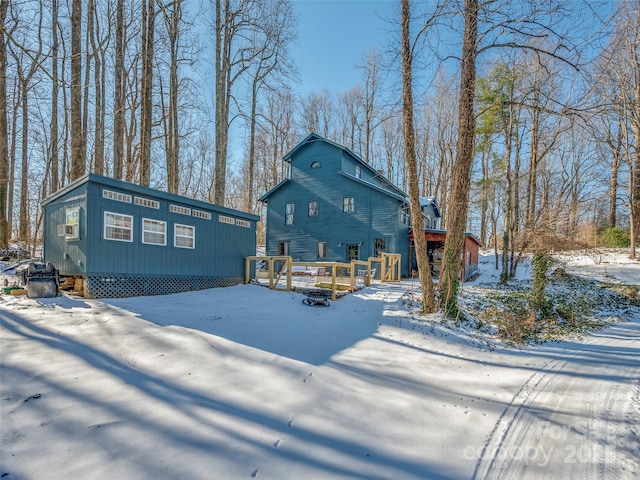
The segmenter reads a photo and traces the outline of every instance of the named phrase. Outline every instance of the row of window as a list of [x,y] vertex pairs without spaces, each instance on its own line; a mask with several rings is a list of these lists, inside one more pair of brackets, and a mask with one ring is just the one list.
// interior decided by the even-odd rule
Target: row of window
[[[285,225],[294,225],[295,209],[295,204],[291,203],[287,203],[285,206]],[[348,213],[355,213],[355,202],[354,197],[343,197],[343,212]],[[308,217],[317,217],[319,213],[318,201],[308,201]]]
[[[111,240],[129,242],[133,242],[133,216],[104,211],[104,231],[103,236],[105,240]],[[143,244],[163,246],[167,245],[167,222],[153,219],[142,218],[142,235],[141,240]],[[182,248],[195,249],[195,227],[189,225],[173,224],[173,246],[177,248]]]
[[[132,198],[132,195],[106,189],[102,189],[102,194],[103,198],[126,203],[133,203],[137,205],[155,209],[160,209],[160,204],[158,201],[143,197],[136,196]],[[187,216],[191,216],[207,220],[211,220],[213,215],[209,212],[178,205],[169,204],[169,211]],[[249,221],[234,218],[222,215],[219,215],[217,220],[221,222],[246,228],[250,228],[251,225]]]

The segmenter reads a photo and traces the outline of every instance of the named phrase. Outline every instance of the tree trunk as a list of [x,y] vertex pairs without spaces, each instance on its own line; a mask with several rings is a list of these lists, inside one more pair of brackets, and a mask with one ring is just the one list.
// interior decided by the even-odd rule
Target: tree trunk
[[[5,42],[5,35],[0,34],[0,249],[7,249],[9,244],[10,232],[7,215],[7,211],[9,207],[8,200],[9,168],[8,135],[7,112],[7,89],[6,85],[7,63],[7,48]],[[0,29],[4,30],[9,0],[0,0]]]
[[140,131],[141,135],[139,155],[140,155],[140,185],[146,186],[150,186],[150,170],[151,156],[150,152],[151,144],[153,67],[154,45],[154,25],[155,23],[154,0],[143,0],[142,13],[142,57],[141,94]]
[[[21,78],[20,85],[22,100],[22,131],[21,160],[21,186],[20,199],[18,241],[21,243],[27,243],[29,238],[28,209],[27,203],[28,193],[28,169],[29,143],[29,134],[28,87],[29,77],[20,75]],[[18,67],[19,72],[22,69]]]
[[82,129],[82,56],[81,33],[82,26],[81,22],[82,18],[82,0],[73,0],[71,18],[71,105],[70,109],[71,117],[71,181],[80,178],[85,172],[85,157],[82,148],[84,143],[83,139],[84,133]]
[[461,263],[464,245],[469,193],[475,129],[475,117],[474,104],[475,94],[478,18],[479,7],[478,0],[465,0],[464,15],[465,25],[462,50],[461,76],[457,147],[451,182],[451,191],[448,204],[446,242],[439,287],[445,315],[458,317],[457,294],[460,281]]
[[180,32],[179,24],[181,20],[181,1],[177,1],[167,21],[167,28],[169,33],[170,51],[169,100],[168,125],[169,147],[166,153],[167,157],[167,186],[170,193],[178,193],[180,181],[179,176],[179,149],[180,141],[178,117],[178,86],[179,82],[178,75],[178,55]]
[[58,123],[58,96],[59,90],[58,67],[58,52],[59,48],[58,27],[58,0],[52,0],[51,11],[52,18],[51,31],[52,37],[51,58],[52,64],[51,117],[50,140],[51,144],[50,155],[51,192],[56,192],[59,188],[59,166]]
[[124,147],[124,131],[125,127],[124,116],[124,62],[125,40],[124,13],[124,0],[118,0],[116,8],[115,56],[114,75],[114,96],[113,129],[113,176],[117,179],[121,179],[123,175]]
[[424,222],[421,208],[416,154],[415,149],[415,133],[413,121],[412,54],[410,40],[410,9],[409,0],[402,0],[401,22],[402,26],[402,72],[404,133],[405,143],[405,156],[408,174],[410,207],[416,257],[422,293],[422,313],[432,313],[435,309],[435,297],[433,284],[427,252],[427,247],[424,232]]

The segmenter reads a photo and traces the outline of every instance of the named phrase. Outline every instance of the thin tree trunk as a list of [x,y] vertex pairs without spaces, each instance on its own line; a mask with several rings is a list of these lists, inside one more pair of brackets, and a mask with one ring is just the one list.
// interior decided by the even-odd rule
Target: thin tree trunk
[[[10,204],[8,202],[9,172],[8,131],[7,116],[7,90],[6,85],[7,63],[7,48],[5,42],[5,36],[0,33],[0,249],[7,249],[10,237],[10,228],[8,223],[7,212]],[[0,29],[4,30],[9,0],[0,0]]]
[[416,257],[422,293],[422,313],[431,313],[436,309],[434,289],[427,252],[427,244],[424,232],[424,222],[421,208],[416,154],[415,149],[415,133],[413,119],[412,62],[413,58],[410,41],[410,7],[409,0],[402,0],[401,4],[402,46],[402,72],[404,133],[405,143],[405,156],[408,174],[410,207]]
[[478,0],[465,0],[464,15],[465,24],[462,51],[460,97],[458,126],[459,130],[455,162],[452,172],[451,189],[448,205],[447,222],[447,232],[444,256],[439,286],[445,314],[458,317],[457,296],[460,280],[461,263],[464,244],[473,153],[475,125],[474,101],[475,97],[478,18],[479,7]]
[[113,176],[117,179],[121,179],[123,175],[124,149],[124,131],[125,127],[124,116],[124,62],[125,40],[124,13],[124,0],[118,0],[116,8],[115,56],[114,75],[114,101],[113,124]]
[[59,90],[58,67],[58,52],[59,48],[58,27],[58,0],[52,0],[52,21],[51,29],[52,33],[52,48],[51,52],[52,68],[52,89],[51,93],[52,97],[51,125],[50,134],[51,150],[50,154],[51,164],[51,189],[53,193],[59,189],[59,153],[58,138],[59,134],[58,121],[58,98]]
[[150,152],[151,144],[152,108],[153,67],[154,45],[154,25],[155,23],[154,0],[143,1],[142,14],[142,61],[141,94],[140,130],[141,134],[140,149],[140,185],[146,186],[150,186],[150,170],[151,156]]
[[71,18],[71,109],[71,130],[72,134],[71,139],[71,179],[72,181],[84,175],[85,171],[85,158],[82,150],[84,133],[82,130],[82,81],[81,77],[82,73],[82,48],[81,41],[82,0],[73,0]]

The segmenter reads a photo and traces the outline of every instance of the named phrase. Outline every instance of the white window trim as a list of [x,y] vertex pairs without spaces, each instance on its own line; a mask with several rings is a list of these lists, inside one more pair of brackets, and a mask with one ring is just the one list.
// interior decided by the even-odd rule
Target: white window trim
[[[174,226],[174,247],[177,248],[195,249],[195,227],[191,225],[179,224],[175,223]],[[177,245],[176,239],[179,237],[182,238],[192,238],[193,242],[192,246]],[[178,235],[176,227],[183,227],[188,228],[192,230],[193,234],[192,236]]]
[[[142,225],[141,229],[142,231],[141,240],[142,244],[149,245],[166,246],[167,228],[167,222],[159,220],[147,218],[142,218]],[[145,233],[158,234],[162,233],[164,239],[163,243],[158,243],[147,241],[145,241]],[[145,222],[152,222],[156,224],[161,224],[165,227],[163,232],[159,232],[145,229]]]
[[[79,240],[79,234],[80,212],[80,207],[74,207],[65,209],[65,232],[64,230],[65,241],[74,240]],[[69,215],[75,212],[75,223],[69,223]]]
[[104,198],[125,203],[132,203],[132,196],[124,193],[106,189],[102,189],[102,194],[103,198]]
[[[133,243],[133,231],[134,227],[133,220],[133,216],[131,215],[123,214],[114,212],[104,211],[103,222],[103,240],[124,242]],[[110,226],[116,228],[121,228],[126,230],[126,227],[115,227],[112,225],[107,225],[107,215],[117,215],[123,217],[129,217],[131,226],[130,229],[130,239],[125,239],[113,238],[107,237],[107,227]]]

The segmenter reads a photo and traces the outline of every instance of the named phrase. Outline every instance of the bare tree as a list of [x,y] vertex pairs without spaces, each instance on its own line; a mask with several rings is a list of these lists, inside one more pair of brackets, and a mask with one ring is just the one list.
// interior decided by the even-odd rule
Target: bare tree
[[58,138],[59,134],[58,121],[58,102],[59,89],[58,66],[59,39],[58,28],[58,0],[52,0],[51,9],[51,72],[52,77],[51,98],[51,123],[50,128],[51,146],[50,151],[51,189],[54,193],[59,187],[59,151]]
[[[10,228],[7,217],[8,201],[9,165],[8,136],[7,111],[7,87],[6,83],[7,75],[7,48],[4,34],[0,34],[0,249],[7,249],[10,235]],[[0,30],[5,31],[6,27],[6,21],[9,0],[0,0]]]
[[426,239],[424,233],[424,221],[421,207],[415,147],[415,135],[413,113],[413,76],[412,72],[413,50],[410,33],[410,24],[411,14],[409,0],[402,0],[401,5],[402,79],[405,152],[409,184],[409,193],[411,218],[418,270],[420,279],[422,295],[422,313],[429,313],[435,310],[435,296],[427,252]]
[[125,103],[124,82],[125,70],[124,63],[126,39],[125,35],[124,12],[124,0],[117,0],[116,10],[115,41],[114,89],[113,98],[113,176],[117,179],[121,179],[123,175],[124,151],[125,115]]
[[475,123],[474,101],[475,97],[477,45],[478,39],[478,23],[479,5],[478,0],[465,0],[464,15],[464,30],[461,61],[461,77],[459,98],[458,137],[455,162],[453,167],[451,183],[451,192],[448,204],[447,225],[447,234],[442,268],[439,283],[442,304],[446,315],[457,316],[457,295],[461,265],[461,256],[464,242],[468,208],[468,196],[470,184],[470,175],[473,158]]
[[268,3],[260,17],[263,19],[261,23],[262,27],[254,30],[254,43],[256,50],[255,59],[250,70],[251,80],[251,96],[249,120],[249,143],[248,162],[246,176],[247,182],[245,188],[247,193],[244,207],[246,211],[252,211],[254,207],[254,187],[256,155],[255,151],[258,95],[263,87],[269,88],[269,78],[286,77],[294,70],[288,57],[288,47],[294,38],[293,29],[293,11],[289,0],[278,0]]
[[215,0],[215,132],[216,152],[213,184],[211,188],[210,199],[216,204],[224,204],[226,183],[229,130],[230,124],[233,120],[230,116],[232,99],[232,91],[237,81],[246,71],[255,58],[256,52],[252,45],[244,39],[251,38],[250,32],[260,22],[255,16],[257,9],[255,0]]
[[154,46],[155,18],[156,18],[154,6],[156,0],[143,0],[142,5],[142,47],[141,60],[142,64],[141,83],[140,135],[141,134],[139,153],[140,177],[140,185],[146,186],[150,186],[151,155],[152,105]]
[[71,180],[75,180],[85,174],[85,153],[83,150],[85,132],[83,131],[82,110],[82,47],[81,43],[82,21],[82,0],[73,0],[71,16],[71,83],[70,87],[71,91],[71,128],[72,132],[71,141]]
[[330,138],[332,134],[333,126],[335,115],[335,107],[332,93],[326,88],[319,92],[312,92],[305,97],[301,99],[299,107],[300,117],[300,127],[304,134],[316,133],[326,138]]

